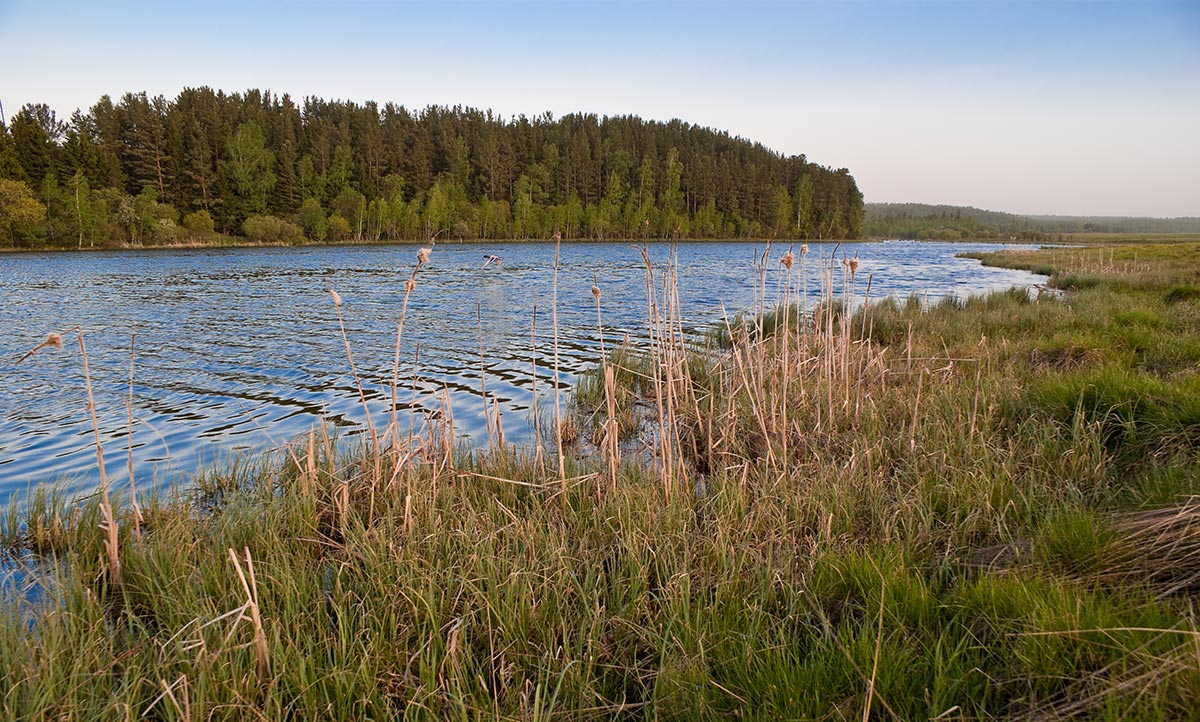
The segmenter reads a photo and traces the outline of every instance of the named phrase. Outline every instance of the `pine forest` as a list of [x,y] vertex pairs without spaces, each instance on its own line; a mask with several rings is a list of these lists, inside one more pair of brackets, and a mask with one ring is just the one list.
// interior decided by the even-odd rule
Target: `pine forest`
[[473,108],[432,106],[415,112],[398,105],[293,98],[257,90],[231,94],[205,87],[184,89],[174,100],[127,92],[117,103],[107,96],[65,121],[45,104],[25,105],[0,128],[0,248],[89,248],[241,242],[271,243],[404,241],[545,238],[654,240],[749,238],[854,238],[863,231],[863,199],[850,172],[809,163],[804,155],[786,157],[757,143],[678,120],[659,123],[634,116],[600,117],[590,114],[504,118]]

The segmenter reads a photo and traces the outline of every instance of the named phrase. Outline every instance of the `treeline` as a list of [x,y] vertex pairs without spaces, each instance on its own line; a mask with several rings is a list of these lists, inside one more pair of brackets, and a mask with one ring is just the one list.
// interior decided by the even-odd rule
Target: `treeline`
[[908,203],[870,203],[865,205],[865,235],[873,237],[914,239],[955,240],[969,238],[1011,238],[1030,241],[1050,241],[1063,234],[1086,233],[1200,233],[1200,218],[1083,217],[1079,216],[1025,216],[970,207]]
[[1161,234],[1200,233],[1200,217],[1149,218],[1145,217],[1072,216],[1028,216],[1047,232],[1066,233],[1138,233]]
[[865,234],[870,237],[933,240],[958,240],[970,238],[1014,238],[1027,241],[1045,241],[1044,233],[1034,221],[1017,215],[974,208],[943,205],[876,203],[865,204]]
[[414,113],[401,106],[307,98],[301,103],[260,90],[229,94],[204,87],[184,90],[173,100],[130,92],[115,103],[107,96],[63,122],[47,105],[26,105],[0,131],[0,242],[20,247],[161,244],[202,241],[223,234],[270,242],[445,239],[547,238],[557,231],[569,239],[765,238],[855,238],[862,232],[863,200],[850,173],[809,163],[803,155],[786,157],[756,143],[677,120],[665,123],[626,116],[601,118],[590,114],[504,118],[477,109],[432,107]]

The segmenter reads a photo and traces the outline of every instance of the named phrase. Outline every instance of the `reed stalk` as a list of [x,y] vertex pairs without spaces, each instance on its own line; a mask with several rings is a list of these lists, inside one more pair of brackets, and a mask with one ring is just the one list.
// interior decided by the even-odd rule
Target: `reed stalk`
[[781,455],[785,462],[789,459],[788,448],[789,427],[788,418],[788,411],[791,380],[791,339],[793,335],[790,320],[792,305],[791,295],[792,269],[794,262],[794,254],[790,248],[781,258],[780,263],[785,272],[783,300],[783,329],[782,340],[783,348],[782,357],[781,402],[780,406],[781,426],[783,432],[781,442]]
[[228,555],[233,563],[246,597],[244,608],[253,629],[253,639],[252,646],[254,654],[256,672],[260,686],[266,685],[270,677],[270,661],[268,645],[262,620],[252,558],[248,548],[243,548],[245,572],[241,562],[233,549],[228,549]]
[[876,694],[876,684],[883,638],[884,611],[886,607],[886,579],[881,576],[880,599],[878,621],[876,631],[876,641],[871,674],[868,684],[867,697],[862,716],[862,722],[869,722],[872,703]]
[[342,310],[342,297],[331,287],[330,293],[334,303],[341,336],[361,404],[364,411],[365,419],[371,438],[373,449],[380,449],[378,437],[367,400],[366,400],[361,381],[354,359],[345,328]]
[[134,425],[133,408],[133,398],[135,333],[131,333],[130,340],[129,371],[129,380],[127,404],[127,472],[129,477],[130,491],[130,503],[133,516],[133,534],[136,539],[141,539],[141,527],[142,517],[137,498],[133,458],[133,429]]
[[482,305],[481,300],[477,298],[477,337],[478,341],[480,397],[484,416],[486,437],[489,450],[495,452],[497,448],[486,384],[486,367],[482,323]]
[[601,366],[604,380],[605,406],[607,417],[602,445],[602,454],[608,462],[610,483],[614,489],[617,483],[618,469],[620,462],[619,427],[616,415],[616,384],[615,371],[610,365],[605,343],[601,307],[601,291],[598,284],[598,276],[594,271],[592,293],[596,308],[597,330],[600,347]]
[[85,345],[82,327],[77,325],[74,329],[80,346],[87,394],[87,406],[92,422],[100,480],[101,502],[100,510],[103,518],[101,530],[105,532],[104,546],[107,552],[111,584],[120,589],[122,579],[118,540],[118,526],[110,499],[101,438],[95,405],[88,357]]
[[563,505],[567,503],[566,469],[563,439],[563,422],[561,409],[560,392],[559,343],[558,306],[558,280],[560,264],[561,235],[557,230],[553,238],[555,242],[555,252],[553,278],[552,323],[553,327],[554,401],[555,433],[559,479],[560,478]]
[[980,338],[978,349],[978,354],[976,360],[976,365],[975,388],[972,403],[969,431],[968,438],[974,439],[976,428],[980,399],[982,392],[982,380],[984,360],[984,348],[986,344],[986,336]]
[[644,245],[639,248],[645,269],[645,284],[647,295],[647,322],[650,341],[651,367],[656,414],[659,432],[655,446],[654,461],[660,473],[660,480],[665,498],[669,499],[671,495],[670,460],[669,456],[668,439],[664,384],[662,376],[662,368],[664,363],[661,324],[654,271],[647,247]]
[[537,350],[537,306],[535,302],[532,309],[531,330],[531,418],[533,426],[533,436],[535,440],[534,449],[536,463],[540,468],[544,468],[542,436],[539,412],[539,398],[537,388],[538,375]]
[[[397,328],[392,380],[391,387],[391,425],[393,429],[393,434],[398,435],[397,403],[402,336],[405,323],[407,309],[411,295],[416,286],[416,276],[421,267],[427,262],[431,252],[432,244],[431,238],[431,246],[425,247],[418,251],[418,260],[405,284],[405,292]],[[398,439],[393,436],[393,447],[397,446]],[[410,439],[411,441],[412,430],[410,425]]]
[[685,352],[682,346],[682,334],[676,327],[682,322],[679,317],[677,283],[677,249],[673,247],[670,252],[666,266],[662,274],[662,307],[665,312],[661,318],[660,339],[663,343],[663,363],[667,436],[663,439],[666,467],[670,485],[675,488],[679,477],[687,475],[683,465],[682,450],[679,395],[685,384],[686,372]]
[[921,398],[926,370],[923,366],[918,376],[918,383],[913,408],[913,412],[910,427],[910,451],[915,451],[916,447],[916,438],[917,432]]

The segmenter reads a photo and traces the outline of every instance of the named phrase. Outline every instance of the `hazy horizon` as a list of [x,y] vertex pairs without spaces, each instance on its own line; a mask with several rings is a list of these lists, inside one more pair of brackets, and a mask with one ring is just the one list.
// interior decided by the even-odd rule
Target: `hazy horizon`
[[1047,213],[1026,213],[1000,208],[924,201],[898,200],[882,201],[865,198],[863,203],[881,205],[920,205],[971,208],[976,210],[1001,213],[1017,216],[1036,218],[1061,218],[1065,219],[1078,218],[1134,219],[1142,218],[1165,219],[1200,219],[1200,214],[1175,216],[1116,215]]
[[1023,215],[1200,217],[1200,144],[1194,138],[1200,107],[1200,4],[1185,2],[413,2],[402,0],[281,0],[163,4],[131,0],[102,7],[73,0],[51,4],[22,0],[0,0],[0,63],[19,70],[0,83],[0,99],[9,118],[25,103],[45,102],[66,120],[75,109],[87,110],[102,96],[144,91],[173,98],[185,87],[208,86],[231,93],[256,88],[281,94],[401,104],[409,108],[462,105],[491,110],[502,117],[579,112],[684,121],[729,132],[786,155],[805,154],[813,163],[850,169],[868,202],[962,205]]

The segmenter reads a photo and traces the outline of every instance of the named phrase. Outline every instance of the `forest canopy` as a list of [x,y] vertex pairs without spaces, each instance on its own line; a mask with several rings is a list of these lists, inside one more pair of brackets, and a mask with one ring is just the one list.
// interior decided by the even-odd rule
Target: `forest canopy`
[[206,242],[226,235],[271,243],[461,239],[538,239],[560,232],[567,239],[852,238],[862,233],[863,199],[850,172],[809,163],[804,155],[786,157],[757,143],[677,120],[659,123],[634,116],[601,117],[591,114],[502,118],[475,108],[433,106],[414,112],[400,106],[306,98],[299,105],[288,96],[257,90],[230,94],[204,87],[184,89],[174,100],[129,92],[115,102],[108,96],[63,121],[45,104],[25,105],[0,131],[0,247],[95,247]]

